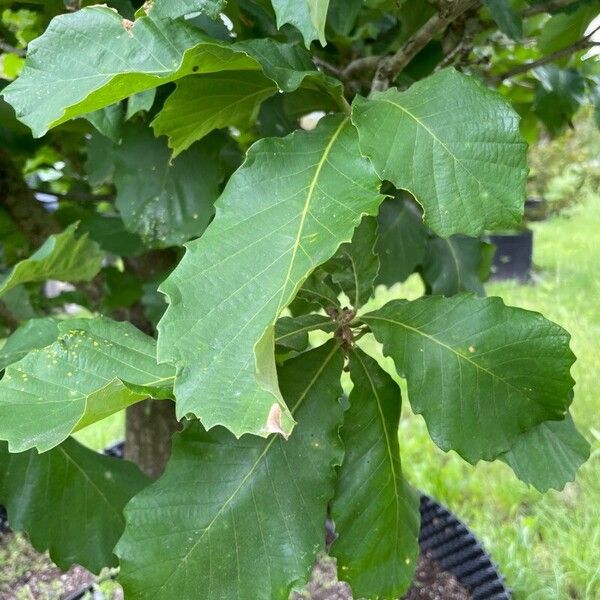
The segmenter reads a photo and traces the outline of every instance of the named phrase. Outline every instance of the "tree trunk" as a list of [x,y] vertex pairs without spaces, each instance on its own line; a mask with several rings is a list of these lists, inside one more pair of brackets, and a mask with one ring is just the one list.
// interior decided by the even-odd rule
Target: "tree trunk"
[[171,448],[171,437],[181,427],[175,416],[175,406],[173,402],[166,400],[147,400],[127,408],[126,416],[126,433],[125,454],[126,458],[134,462],[152,479],[157,479],[162,473],[170,456]]
[[[8,151],[1,147],[0,152],[0,204],[14,221],[17,227],[34,249],[38,248],[48,236],[60,230],[52,214],[46,211],[42,203],[37,201],[33,193],[28,187],[24,181],[20,171]],[[28,249],[24,248],[24,253],[26,258]]]
[[[171,452],[171,439],[174,433],[180,429],[180,424],[176,419],[174,402],[166,400],[147,400],[129,407],[126,412],[125,457],[135,463],[152,479],[157,479],[163,472]],[[139,257],[131,257],[126,260],[126,268],[144,281],[154,278],[159,274],[169,271],[176,262],[176,254],[169,250],[149,252]],[[154,328],[147,318],[140,302],[127,309],[114,311],[113,316],[119,320],[127,320],[150,336],[154,335]]]

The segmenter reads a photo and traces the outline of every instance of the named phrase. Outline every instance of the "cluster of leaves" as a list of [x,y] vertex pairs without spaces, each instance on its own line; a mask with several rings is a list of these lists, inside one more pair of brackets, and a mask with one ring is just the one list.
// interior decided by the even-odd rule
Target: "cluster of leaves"
[[[492,249],[480,238],[486,231],[513,227],[521,220],[527,171],[525,134],[531,138],[539,119],[553,132],[567,124],[586,93],[595,100],[597,60],[584,58],[594,40],[585,33],[599,8],[592,0],[529,5],[520,1],[403,2],[380,0],[159,0],[140,6],[121,0],[102,6],[71,6],[58,1],[26,4],[35,18],[18,22],[45,29],[37,39],[8,23],[19,2],[7,2],[8,54],[29,43],[21,75],[3,90],[1,137],[9,153],[0,153],[2,258],[6,273],[0,284],[3,325],[12,332],[0,352],[0,502],[7,506],[12,526],[28,531],[34,544],[65,568],[75,561],[93,570],[116,564],[128,598],[283,598],[307,580],[316,555],[325,548],[324,524],[329,515],[338,536],[328,550],[358,597],[398,598],[411,582],[418,548],[418,496],[402,474],[397,431],[402,401],[395,376],[406,378],[411,407],[425,419],[434,443],[470,462],[502,460],[524,481],[542,490],[564,487],[587,456],[588,447],[569,416],[573,385],[568,333],[542,316],[483,296]],[[147,398],[174,402],[184,429],[176,435],[166,473],[152,484],[133,464],[97,454],[75,442],[71,434]],[[374,311],[366,306],[377,284],[391,286],[418,271],[427,291],[419,301],[395,300]],[[51,279],[72,284],[52,294]],[[386,372],[384,357],[392,358],[395,373]]]

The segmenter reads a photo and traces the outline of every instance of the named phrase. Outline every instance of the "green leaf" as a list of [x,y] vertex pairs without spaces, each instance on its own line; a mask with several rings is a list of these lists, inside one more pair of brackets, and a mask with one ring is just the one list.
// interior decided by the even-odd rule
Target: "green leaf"
[[30,295],[23,285],[19,285],[7,292],[2,298],[2,302],[6,307],[12,317],[18,321],[21,321],[37,317],[38,316],[32,306]]
[[443,238],[455,233],[477,236],[485,229],[508,228],[520,222],[523,209],[526,174],[526,145],[520,136],[517,114],[499,94],[487,88],[474,78],[460,74],[453,69],[446,69],[412,85],[405,93],[392,88],[366,99],[357,96],[353,105],[353,122],[358,128],[362,153],[370,158],[381,179],[388,180],[395,186],[409,191],[423,207],[425,222]]
[[546,65],[535,70],[534,74],[539,81],[536,91],[533,107],[535,113],[553,135],[559,134],[566,126],[571,124],[572,117],[585,100],[585,81],[581,74],[574,69],[560,69],[554,65]]
[[85,171],[88,177],[89,186],[95,187],[112,181],[114,170],[114,160],[115,144],[112,140],[94,130],[86,142],[87,158],[85,164]]
[[186,77],[178,83],[176,90],[170,95],[164,107],[152,124],[157,135],[169,135],[169,144],[175,155],[214,129],[229,126],[246,128],[254,121],[262,102],[278,90],[293,92],[302,86],[304,90],[318,94],[325,105],[335,108],[343,107],[343,90],[339,81],[324,75],[316,69],[309,53],[296,44],[281,44],[269,38],[239,42],[234,48],[254,58],[262,67],[264,74],[250,71],[233,71]]
[[9,365],[22,359],[26,354],[32,350],[42,348],[53,343],[59,337],[58,322],[52,317],[42,317],[44,318],[29,319],[18,327],[8,338],[0,350],[0,369],[4,369]]
[[320,330],[327,332],[333,332],[337,326],[335,322],[329,317],[316,314],[306,314],[295,318],[289,317],[283,317],[277,320],[275,327],[275,345],[283,348],[300,352],[305,350],[308,346],[309,340],[308,335],[309,331]]
[[[102,419],[132,404],[151,396],[154,388],[170,389],[174,374],[171,365],[157,365],[155,341],[127,322],[118,322],[105,318],[69,320],[59,323],[59,339],[47,347],[32,350],[22,360],[9,366],[0,384],[0,439],[8,441],[10,452],[21,452],[34,447],[43,452],[53,448],[62,442],[73,432]],[[144,387],[132,391],[126,384],[131,384]]]
[[151,89],[135,94],[128,99],[125,120],[128,120],[140,112],[148,112],[153,106],[156,94],[156,89]]
[[297,132],[285,138],[262,139],[250,148],[245,162],[231,178],[217,204],[216,217],[201,238],[188,244],[185,257],[159,289],[168,297],[170,305],[159,325],[159,360],[174,363],[178,368],[175,389],[179,417],[190,413],[200,418],[207,429],[223,424],[237,436],[247,432],[265,436],[275,431],[288,435],[294,423],[280,395],[274,364],[274,324],[281,311],[287,306],[311,271],[333,255],[341,243],[349,241],[363,214],[374,214],[381,199],[378,193],[379,181],[367,160],[359,154],[356,132],[349,121],[337,115],[322,120],[313,132]]
[[305,281],[294,299],[290,304],[290,309],[293,315],[299,315],[316,310],[323,309],[327,312],[340,308],[339,295],[339,291],[335,289],[330,276],[323,268],[317,268]]
[[230,126],[236,127],[242,130],[247,129],[255,120],[262,102],[277,91],[276,84],[259,72],[245,71],[233,72],[228,72],[186,77],[179,82],[176,89],[166,101],[163,109],[152,123],[156,136],[167,135],[169,139],[169,147],[173,149],[173,155],[177,156],[194,142],[201,139],[213,130]]
[[350,372],[354,387],[349,398],[350,408],[346,411],[341,435],[346,454],[341,467],[331,511],[338,536],[329,552],[336,558],[340,577],[351,585],[355,597],[378,598],[398,598],[407,590],[412,581],[419,549],[418,540],[420,522],[419,496],[403,477],[401,466],[398,438],[401,400],[400,390],[391,377],[380,368],[378,363],[358,348],[350,353]]
[[324,548],[327,504],[333,495],[335,476],[334,467],[340,463],[343,453],[338,434],[342,420],[340,376],[344,358],[336,343],[331,342],[287,362],[280,371],[283,394],[298,425],[288,442],[278,435],[266,439],[250,436],[237,439],[221,426],[207,433],[197,420],[175,437],[172,456],[162,477],[130,502],[126,510],[126,530],[115,551],[121,559],[120,581],[127,597],[171,600],[176,589],[178,597],[197,597],[199,590],[206,600],[235,597],[262,600],[287,599],[291,588],[305,582],[317,553]]
[[329,0],[272,0],[272,4],[277,18],[277,25],[279,28],[288,23],[294,25],[301,33],[308,48],[313,40],[318,39],[322,46],[326,46],[325,29]]
[[409,399],[415,412],[424,415],[432,440],[445,451],[453,449],[469,462],[474,463],[479,459],[492,460],[512,447],[519,435],[545,420],[563,419],[570,402],[569,395],[574,383],[569,371],[575,359],[569,347],[569,334],[559,326],[547,320],[541,314],[504,305],[500,298],[478,298],[466,293],[449,298],[430,296],[413,302],[393,301],[376,311],[361,317],[371,328],[377,340],[383,344],[384,353],[393,359],[399,374],[407,379]]
[[112,551],[125,526],[122,511],[128,501],[150,482],[148,478],[133,464],[121,459],[106,457],[84,447],[69,437],[59,446],[47,453],[39,455],[33,450],[18,454],[9,454],[6,445],[0,441],[0,503],[6,507],[12,529],[26,531],[33,546],[40,552],[48,550],[52,561],[65,571],[77,563],[97,574],[105,566],[116,566],[117,562]]
[[367,302],[373,293],[373,283],[379,271],[379,260],[374,251],[377,234],[377,219],[373,217],[365,217],[355,231],[351,242],[341,245],[336,254],[323,268],[331,274],[331,280],[349,299],[353,307],[357,309]]
[[30,127],[36,137],[41,137],[48,129],[68,120],[110,105],[131,95],[151,89],[195,72],[207,73],[223,70],[258,69],[257,61],[227,45],[207,40],[199,30],[181,20],[155,20],[149,16],[138,18],[135,22],[125,21],[112,9],[101,6],[93,6],[54,18],[43,35],[31,42],[25,66],[20,77],[3,91],[6,100],[15,108],[18,118]]
[[429,240],[422,270],[423,277],[428,284],[432,294],[439,294],[449,296],[470,290],[480,296],[485,296],[483,283],[489,274],[490,257],[494,255],[494,246],[475,238],[457,235],[446,239],[434,237]]
[[514,40],[520,40],[523,36],[523,24],[521,16],[515,11],[508,0],[484,0],[484,4],[489,10],[492,17],[499,27],[501,31]]
[[144,249],[142,241],[140,237],[127,231],[122,220],[119,216],[96,214],[82,222],[80,228],[82,232],[87,232],[100,246],[105,251],[120,256],[125,257],[140,254]]
[[537,42],[539,49],[545,54],[549,54],[569,46],[578,40],[583,37],[588,26],[598,15],[600,11],[600,2],[596,0],[581,2],[577,10],[569,12],[560,13],[553,16],[544,24]]
[[259,63],[265,75],[274,81],[283,92],[292,92],[302,87],[308,89],[318,90],[338,100],[338,106],[343,109],[343,85],[336,79],[325,75],[316,69],[310,53],[296,44],[283,44],[268,38],[238,42],[234,47],[245,52]]
[[226,4],[226,0],[155,0],[150,12],[153,17],[157,17],[161,19],[169,18],[174,19],[198,12],[208,15],[215,20],[224,9]]
[[327,17],[327,23],[335,33],[341,36],[349,36],[354,28],[357,19],[364,2],[363,0],[330,0],[330,4]]
[[570,415],[561,421],[547,421],[540,424],[519,436],[511,449],[498,457],[510,466],[520,480],[533,486],[541,492],[545,492],[550,489],[562,490],[568,481],[574,481],[577,470],[590,457],[590,445],[586,440],[577,430]]
[[299,48],[269,40],[256,40],[233,45],[209,38],[190,22],[165,18],[156,9],[132,22],[122,19],[115,11],[103,6],[94,6],[54,18],[45,33],[29,45],[30,51],[21,76],[3,91],[6,100],[15,108],[18,118],[29,126],[36,137],[41,137],[48,129],[68,120],[111,105],[125,98],[193,74],[261,69],[285,91],[292,91],[305,79],[312,86],[334,95],[339,105],[343,104],[341,83],[316,71],[308,53]]
[[82,281],[89,281],[99,272],[104,255],[97,243],[89,239],[87,234],[75,237],[77,225],[73,224],[65,229],[62,233],[50,236],[38,250],[28,258],[16,264],[0,283],[0,296],[22,283],[40,282],[52,279],[75,282]]
[[375,249],[379,257],[380,267],[377,283],[381,283],[390,287],[396,283],[405,281],[408,277],[423,260],[428,239],[428,232],[416,207],[407,200],[398,197],[385,200],[380,207],[378,218],[378,236]]
[[88,114],[84,115],[85,119],[91,123],[99,133],[116,143],[120,140],[123,125],[125,118],[125,110],[121,102],[119,102]]
[[164,139],[155,138],[148,127],[129,125],[125,130],[121,146],[117,149],[114,179],[117,190],[116,205],[128,230],[140,235],[146,245],[157,247],[179,245],[190,239],[203,233],[214,214],[214,203],[219,195],[220,187],[224,174],[218,155],[221,137],[215,137],[193,147],[172,161],[170,152]]

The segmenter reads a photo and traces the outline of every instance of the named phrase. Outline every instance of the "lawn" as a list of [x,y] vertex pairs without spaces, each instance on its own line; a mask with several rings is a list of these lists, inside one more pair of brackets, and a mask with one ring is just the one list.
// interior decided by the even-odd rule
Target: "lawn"
[[[539,311],[568,329],[572,335],[572,347],[579,359],[572,372],[577,382],[573,412],[575,420],[593,446],[592,457],[579,473],[577,480],[560,493],[552,492],[542,495],[518,481],[504,464],[480,464],[476,467],[469,466],[453,453],[445,454],[435,447],[428,437],[422,417],[412,415],[406,401],[399,434],[405,472],[415,485],[442,501],[459,515],[481,539],[500,567],[517,600],[600,599],[600,391],[596,380],[600,372],[600,279],[598,275],[598,258],[600,254],[600,198],[589,194],[580,204],[547,221],[532,225],[535,231],[534,258],[536,269],[534,284],[524,286],[509,282],[487,284],[487,294],[503,296],[505,303]],[[79,433],[77,437],[92,447],[103,448],[123,435],[123,415],[117,415]],[[416,298],[422,291],[417,278],[413,278],[392,290],[379,289],[373,304],[381,304],[392,295]],[[367,337],[361,343],[372,344]]]

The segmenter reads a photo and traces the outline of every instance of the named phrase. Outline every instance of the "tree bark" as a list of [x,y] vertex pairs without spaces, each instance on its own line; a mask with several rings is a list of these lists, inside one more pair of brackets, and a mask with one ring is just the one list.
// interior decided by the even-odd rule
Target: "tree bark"
[[41,203],[37,201],[32,192],[25,183],[19,169],[8,151],[2,148],[0,152],[0,204],[6,211],[24,236],[33,248],[38,248],[48,236],[60,230],[52,214],[46,211]]
[[[153,479],[157,479],[163,472],[171,452],[171,439],[174,433],[180,429],[180,424],[176,419],[174,402],[166,400],[147,400],[127,408],[126,415],[125,457],[138,465],[143,472]],[[177,261],[174,253],[167,251],[154,251],[138,257],[133,257],[126,260],[126,268],[143,280],[147,280],[172,268]],[[137,303],[128,309],[115,311],[114,318],[127,320],[149,335],[154,335],[153,327],[146,317],[142,305]]]
[[171,452],[171,437],[180,427],[180,423],[176,420],[174,403],[167,400],[147,400],[127,408],[126,416],[126,432],[125,457],[138,465],[151,479],[157,479],[163,472]]

